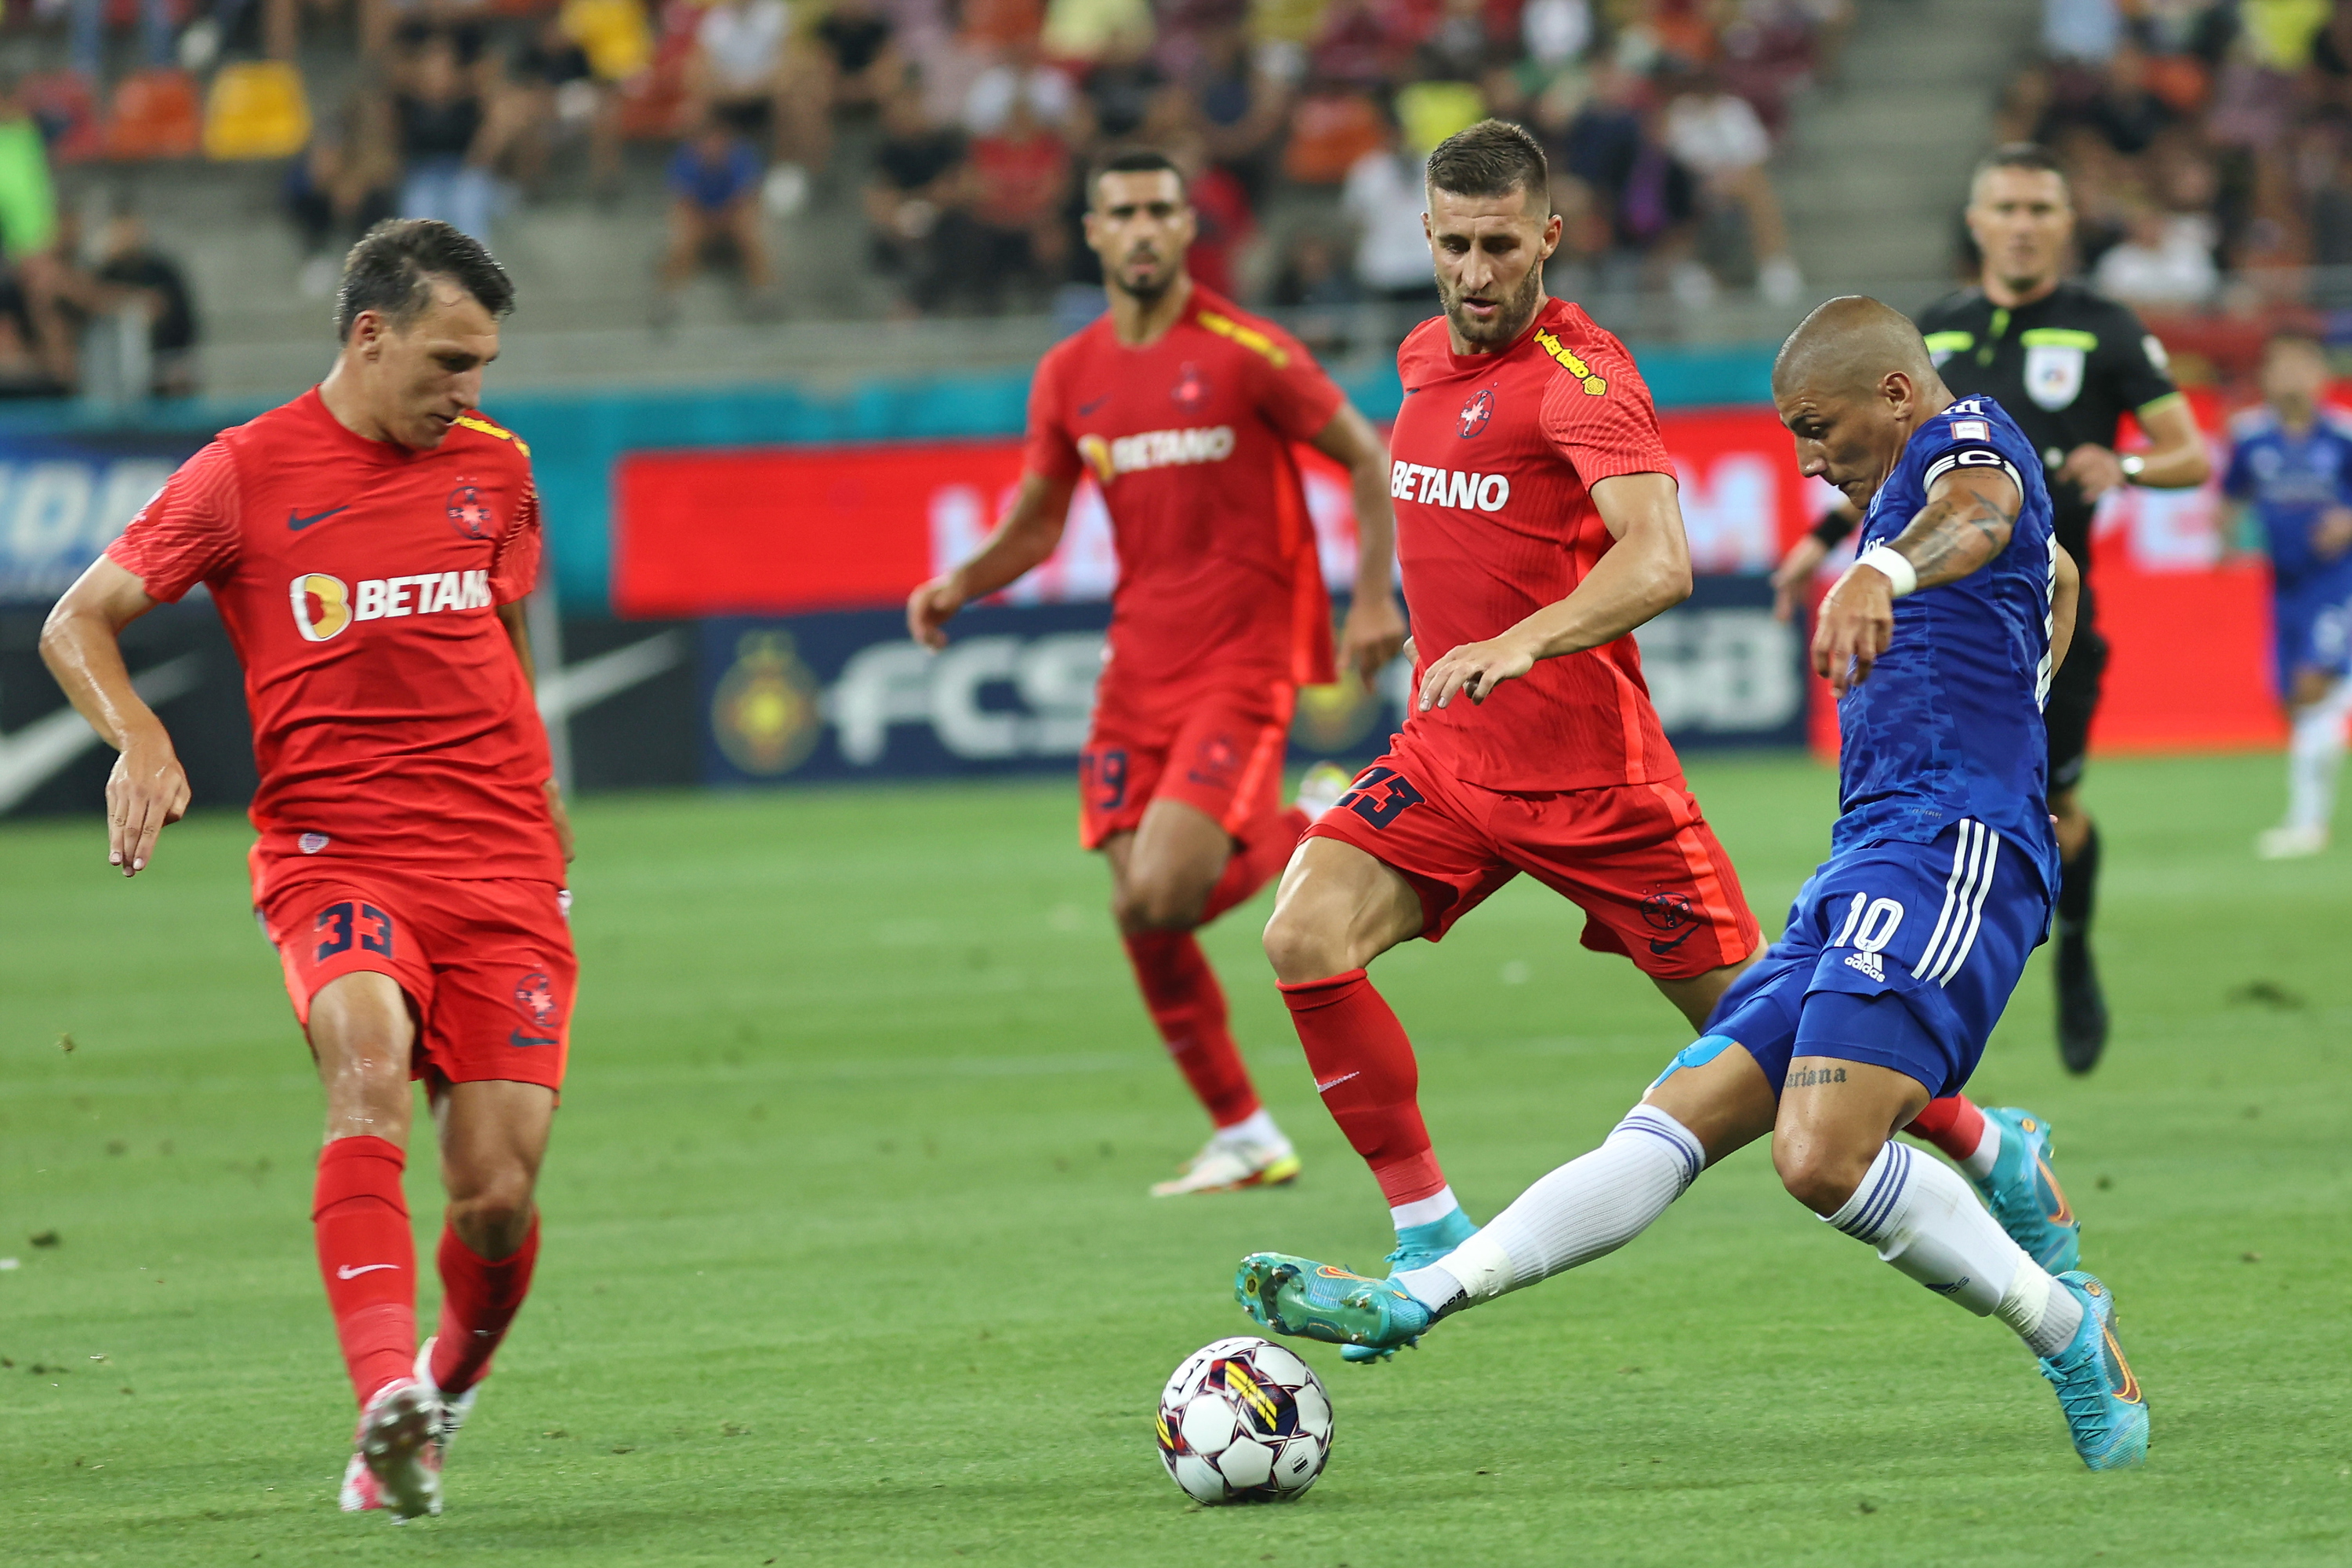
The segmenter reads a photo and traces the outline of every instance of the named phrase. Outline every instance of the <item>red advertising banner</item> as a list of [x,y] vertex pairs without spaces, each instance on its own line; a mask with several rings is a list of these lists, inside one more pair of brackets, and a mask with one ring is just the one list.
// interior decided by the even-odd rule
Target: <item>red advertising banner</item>
[[[1020,475],[1020,443],[1002,439],[845,447],[637,452],[615,471],[614,598],[620,614],[634,616],[774,616],[896,605],[918,583],[969,556],[1009,503]],[[2270,686],[2267,576],[2261,565],[2226,558],[2226,517],[2215,486],[2193,492],[2121,491],[2101,510],[2094,562],[2102,625],[2115,649],[2094,744],[2103,751],[2232,747],[2274,743],[2284,731]],[[1796,474],[1790,439],[1768,408],[1670,411],[1660,421],[1676,466],[1695,567],[1706,574],[1763,573],[1835,497],[1825,486]],[[1118,578],[1108,515],[1090,479],[1080,486],[1060,548],[1050,561],[1000,598],[1010,604],[1083,603],[1108,598]],[[1327,582],[1344,587],[1354,575],[1354,527],[1345,474],[1318,453],[1300,452]],[[1833,718],[1824,696],[1814,702],[1816,741],[1834,745]],[[2220,428],[2220,410],[2200,405],[2208,429]]]

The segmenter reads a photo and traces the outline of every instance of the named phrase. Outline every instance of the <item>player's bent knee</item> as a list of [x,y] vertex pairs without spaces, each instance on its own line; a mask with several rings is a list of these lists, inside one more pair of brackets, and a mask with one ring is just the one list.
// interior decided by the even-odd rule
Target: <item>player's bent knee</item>
[[1263,948],[1278,981],[1288,984],[1321,979],[1358,966],[1350,961],[1344,936],[1291,906],[1278,905],[1263,933]]
[[1776,1139],[1773,1152],[1776,1170],[1789,1194],[1818,1215],[1833,1215],[1844,1205],[1861,1184],[1876,1152],[1857,1161],[1853,1152],[1814,1142],[1794,1146]]

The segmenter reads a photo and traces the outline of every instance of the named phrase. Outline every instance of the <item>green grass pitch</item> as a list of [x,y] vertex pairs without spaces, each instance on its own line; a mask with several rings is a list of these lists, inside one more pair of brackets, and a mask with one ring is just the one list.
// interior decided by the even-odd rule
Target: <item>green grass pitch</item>
[[[2006,1331],[1925,1294],[1780,1194],[1760,1147],[1713,1172],[1641,1242],[1583,1271],[1460,1320],[1394,1364],[1360,1369],[1310,1348],[1339,1412],[1330,1468],[1295,1507],[1201,1510],[1164,1479],[1148,1429],[1163,1376],[1198,1344],[1245,1328],[1228,1281],[1244,1251],[1278,1246],[1372,1266],[1387,1245],[1377,1190],[1323,1115],[1254,942],[1264,901],[1210,934],[1260,1084],[1307,1159],[1294,1189],[1157,1204],[1144,1195],[1203,1131],[1135,1000],[1066,784],[591,800],[579,809],[576,928],[584,966],[570,1085],[541,1193],[548,1226],[538,1285],[448,1471],[449,1512],[404,1529],[333,1510],[352,1413],[310,1253],[318,1089],[244,897],[242,821],[214,814],[171,831],[153,871],[130,885],[106,872],[96,820],[0,827],[0,1558],[10,1563],[1094,1564],[2335,1563],[2352,1562],[2352,1373],[2346,1356],[2351,893],[2345,854],[2264,867],[2247,849],[2280,791],[2275,758],[2105,763],[2089,783],[2108,837],[2102,949],[2119,1025],[2107,1066],[2080,1083],[2056,1067],[2041,958],[1972,1086],[1981,1100],[2041,1110],[2154,1410],[2153,1458],[2143,1473],[2086,1475],[2028,1357]],[[1455,1186],[1479,1216],[1603,1134],[1685,1035],[1630,967],[1580,951],[1572,912],[1523,881],[1437,947],[1412,943],[1376,971],[1421,1047],[1426,1112]],[[1832,781],[1809,763],[1706,763],[1694,781],[1770,929],[1825,844]],[[422,1258],[439,1222],[432,1163],[411,1168]]]

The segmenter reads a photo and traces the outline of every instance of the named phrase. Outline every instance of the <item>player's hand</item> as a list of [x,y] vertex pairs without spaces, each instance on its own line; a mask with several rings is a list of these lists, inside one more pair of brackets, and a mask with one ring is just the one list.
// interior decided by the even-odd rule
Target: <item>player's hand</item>
[[1430,666],[1423,675],[1419,690],[1418,711],[1446,708],[1457,694],[1467,695],[1475,704],[1482,704],[1502,682],[1526,675],[1536,662],[1534,653],[1501,637],[1455,647]]
[[945,647],[948,640],[944,627],[967,600],[955,574],[951,573],[924,583],[910,595],[906,611],[909,636],[913,640],[935,651]]
[[2087,443],[2074,448],[2067,457],[2059,472],[2058,478],[2073,482],[2086,503],[2095,502],[2107,491],[2126,483],[2119,457],[2107,447]]
[[1773,614],[1776,619],[1785,623],[1790,621],[1799,604],[1799,597],[1827,556],[1830,548],[1809,531],[1792,546],[1773,572],[1769,579],[1774,591]]
[[558,785],[552,779],[543,784],[551,821],[564,862],[568,865],[574,860],[576,854],[574,834]]
[[2314,549],[2321,558],[2331,561],[2345,554],[2347,549],[2352,549],[2352,509],[2331,507],[2321,515],[2312,539]]
[[192,798],[186,776],[168,739],[160,733],[132,740],[121,753],[108,781],[106,795],[109,826],[109,864],[119,867],[125,877],[134,876],[148,864],[162,827],[182,818]]
[[1407,626],[1402,607],[1394,596],[1385,593],[1372,595],[1358,595],[1351,604],[1343,626],[1339,663],[1343,668],[1354,668],[1369,690],[1380,672],[1400,651],[1407,641]]
[[1876,568],[1857,563],[1842,576],[1821,605],[1811,647],[1813,669],[1828,680],[1835,696],[1841,698],[1865,679],[1891,641],[1893,626],[1893,584]]

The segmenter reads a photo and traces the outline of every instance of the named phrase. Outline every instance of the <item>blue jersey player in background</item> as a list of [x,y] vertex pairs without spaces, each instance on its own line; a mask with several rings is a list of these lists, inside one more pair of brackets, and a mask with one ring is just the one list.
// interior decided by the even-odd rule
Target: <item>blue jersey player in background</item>
[[2233,418],[2224,491],[2257,526],[2273,571],[2275,679],[2291,720],[2288,806],[2284,823],[2261,834],[2255,848],[2263,859],[2314,855],[2326,847],[2352,688],[2352,419],[2321,405],[2330,372],[2320,342],[2292,332],[2277,334],[2267,344],[2260,377],[2265,403]]
[[1826,476],[1865,514],[1862,554],[1823,603],[1812,655],[1840,697],[1842,807],[1830,857],[1799,894],[1783,937],[1727,990],[1702,1038],[1681,1053],[1601,1146],[1545,1176],[1475,1237],[1434,1265],[1377,1281],[1307,1259],[1262,1252],[1243,1261],[1235,1291],[1252,1316],[1275,1331],[1389,1349],[1411,1343],[1443,1317],[1613,1251],[1648,1226],[1712,1163],[1769,1133],[1776,1169],[1791,1195],[1907,1276],[1979,1316],[1996,1316],[2027,1342],[2056,1393],[2078,1455],[2094,1470],[2137,1464],[2147,1450],[2147,1408],[2114,1335],[2114,1300],[2099,1279],[2074,1270],[2050,1275],[2003,1231],[1957,1172],[1892,1140],[1930,1099],[1965,1084],[2032,949],[2046,938],[2060,868],[2047,807],[2042,706],[2071,635],[2080,577],[2053,537],[2051,506],[2034,447],[1990,399],[1954,401],[1908,320],[1875,300],[1848,296],[1817,309],[1782,347],[1774,370],[1775,402],[1807,476]]

